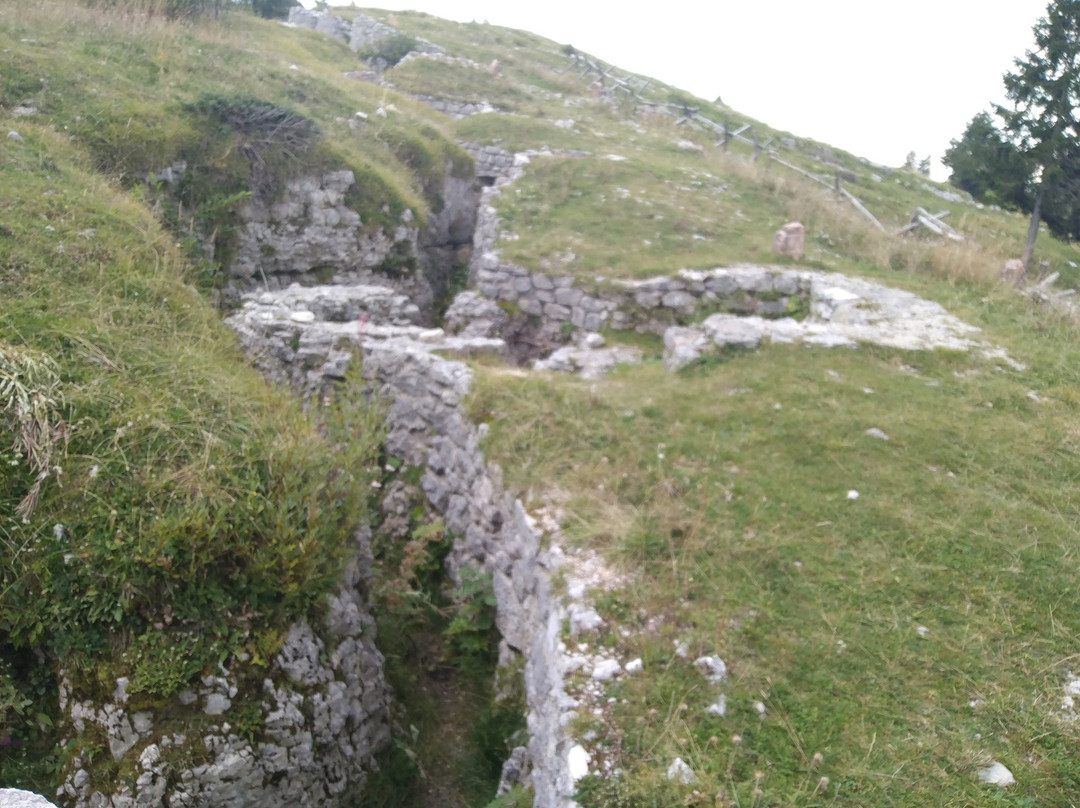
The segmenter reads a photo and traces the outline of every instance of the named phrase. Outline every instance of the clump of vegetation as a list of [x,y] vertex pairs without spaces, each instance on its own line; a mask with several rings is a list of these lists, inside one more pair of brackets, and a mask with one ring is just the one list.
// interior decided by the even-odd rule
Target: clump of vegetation
[[360,57],[367,61],[381,63],[385,68],[395,66],[407,55],[417,49],[418,42],[415,38],[401,32],[396,32],[377,41],[359,52]]

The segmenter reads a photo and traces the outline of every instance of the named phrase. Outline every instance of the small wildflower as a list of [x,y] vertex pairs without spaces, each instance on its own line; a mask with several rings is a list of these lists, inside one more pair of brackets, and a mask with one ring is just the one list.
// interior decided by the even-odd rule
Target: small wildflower
[[764,779],[765,775],[763,771],[757,770],[754,775],[755,782],[760,783]]
[[823,756],[821,752],[816,752],[812,757],[811,762],[812,766],[816,767],[823,762]]
[[827,776],[822,776],[819,780],[815,789],[815,793],[824,792],[828,788],[830,780]]
[[732,743],[737,746],[742,744],[742,737],[738,734],[734,734],[731,739]]

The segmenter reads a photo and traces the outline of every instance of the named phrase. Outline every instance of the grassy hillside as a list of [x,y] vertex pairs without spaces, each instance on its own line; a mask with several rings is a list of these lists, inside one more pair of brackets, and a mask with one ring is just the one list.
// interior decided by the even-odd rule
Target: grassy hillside
[[[659,366],[660,340],[638,339],[649,359],[600,382],[545,376],[514,378],[481,365],[472,414],[492,427],[486,448],[531,508],[558,507],[569,543],[596,551],[627,581],[596,603],[607,624],[599,636],[576,638],[623,661],[642,657],[645,673],[613,681],[576,727],[595,760],[620,776],[582,780],[579,803],[593,808],[622,805],[1073,805],[1080,781],[1072,754],[1079,732],[1065,698],[1076,655],[1077,453],[1077,328],[995,287],[1003,261],[1018,254],[1027,228],[1024,218],[935,196],[944,187],[804,140],[781,149],[783,159],[827,180],[836,175],[884,224],[884,233],[822,187],[737,142],[725,153],[705,133],[653,114],[617,94],[617,104],[593,99],[560,46],[519,32],[398,12],[398,25],[485,65],[498,57],[503,76],[440,78],[441,93],[466,100],[485,99],[512,114],[484,114],[455,122],[458,137],[514,149],[579,149],[593,156],[536,158],[495,203],[511,238],[499,242],[503,260],[587,282],[598,277],[639,277],[736,261],[770,261],[771,233],[794,218],[808,226],[807,265],[872,276],[940,301],[1026,365],[1021,371],[958,354],[864,348],[836,351],[776,346],[669,374]],[[895,234],[917,207],[945,210],[966,243]],[[721,655],[731,669],[724,717],[705,711],[718,698],[691,663],[706,653]],[[1037,256],[1074,285],[1077,247],[1042,235]],[[981,783],[975,774],[993,759],[1008,765],[1019,782],[1006,790]],[[700,780],[684,787],[664,777],[675,756],[688,762]],[[387,77],[422,93],[423,69],[407,65]],[[697,99],[704,115],[748,121]],[[752,121],[761,138],[786,137]],[[653,84],[656,101],[675,92]]]
[[[486,100],[511,115],[493,113],[462,119],[453,124],[458,138],[519,150],[543,148],[587,150],[591,158],[537,160],[520,183],[497,204],[515,240],[503,246],[503,258],[535,270],[543,259],[553,260],[569,275],[641,276],[733,261],[770,260],[771,234],[787,220],[801,220],[807,227],[807,265],[876,275],[898,270],[932,271],[952,277],[996,278],[1006,258],[1019,256],[1028,224],[1024,217],[963,202],[944,201],[933,193],[950,189],[908,171],[877,166],[824,144],[802,139],[653,80],[643,94],[654,104],[689,104],[718,125],[728,121],[732,130],[751,124],[744,137],[770,143],[784,160],[831,183],[839,173],[844,187],[863,201],[886,228],[883,233],[818,184],[764,156],[754,163],[752,146],[734,139],[726,151],[715,146],[719,136],[694,125],[676,125],[675,120],[617,90],[612,101],[594,98],[589,86],[596,75],[582,76],[567,47],[526,33],[478,23],[451,23],[420,13],[398,12],[393,15],[400,29],[443,45],[451,54],[475,60],[477,68],[415,60],[388,72],[386,78],[404,90],[460,100]],[[918,234],[901,239],[890,235],[909,221],[915,207],[952,212],[946,221],[967,237],[967,244],[928,245]],[[1043,234],[1037,246],[1036,262],[1044,260],[1072,287],[1079,279],[1080,249]],[[486,70],[493,59],[499,60],[499,77]],[[386,21],[389,13],[367,9],[365,13]],[[611,153],[629,159],[612,163]]]
[[[736,140],[724,151],[713,135],[619,95],[595,98],[567,47],[523,32],[399,11],[396,25],[476,64],[412,59],[385,74],[401,93],[342,75],[363,66],[351,50],[326,36],[236,14],[178,25],[70,2],[15,0],[0,8],[0,132],[18,131],[0,147],[0,409],[4,443],[0,519],[0,729],[22,745],[0,747],[0,783],[51,791],[63,750],[57,747],[55,688],[61,666],[89,690],[128,674],[136,698],[159,700],[234,653],[269,659],[288,620],[316,611],[342,560],[350,527],[369,516],[366,494],[379,439],[378,416],[351,398],[306,411],[247,367],[211,300],[228,258],[235,208],[256,183],[347,165],[360,179],[352,202],[370,227],[430,212],[434,182],[471,167],[459,141],[588,152],[535,158],[496,202],[506,236],[498,245],[504,260],[587,283],[771,258],[772,232],[794,218],[807,225],[806,266],[868,275],[939,301],[1025,365],[1022,370],[956,353],[773,346],[664,372],[658,338],[609,334],[641,345],[647,361],[597,382],[535,374],[521,378],[479,362],[471,413],[491,426],[485,449],[530,508],[556,502],[569,543],[594,550],[627,582],[597,601],[607,628],[585,641],[625,660],[642,657],[645,672],[608,683],[599,714],[583,715],[574,731],[616,775],[581,781],[582,807],[703,805],[776,806],[1075,805],[1080,724],[1063,700],[1076,664],[1080,350],[1076,325],[997,286],[997,274],[1027,234],[1023,218],[936,196],[943,186],[783,133],[654,81],[645,93],[653,103],[685,103],[779,145],[783,160],[855,193],[885,226],[881,231],[824,187]],[[388,806],[436,792],[447,805],[483,804],[482,789],[460,786],[465,730],[428,717],[423,739],[403,730],[376,798]],[[917,206],[950,214],[965,243],[896,233]],[[489,102],[500,111],[453,121],[400,93]],[[691,663],[717,653],[730,667],[725,716],[705,712],[718,696]],[[1078,248],[1042,235],[1035,256],[1076,286]],[[384,646],[393,661],[408,660],[402,644],[439,656],[438,636],[396,634]],[[1006,790],[979,783],[975,773],[993,759],[1008,765],[1019,782]],[[462,696],[448,719],[480,715],[476,735],[505,720]],[[444,681],[415,697],[431,715],[456,698]],[[171,190],[149,175],[182,158],[186,179]],[[700,778],[685,787],[663,776],[678,755]],[[441,782],[418,790],[414,753]],[[289,140],[258,127],[266,119],[288,122]],[[383,625],[416,627],[407,608]],[[215,240],[210,261],[195,236]],[[40,447],[37,465],[22,449]]]

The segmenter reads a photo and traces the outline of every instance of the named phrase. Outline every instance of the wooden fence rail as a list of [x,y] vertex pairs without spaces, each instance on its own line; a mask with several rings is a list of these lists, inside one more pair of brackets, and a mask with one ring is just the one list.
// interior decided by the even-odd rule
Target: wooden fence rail
[[[771,136],[762,143],[758,137],[747,137],[753,126],[746,122],[733,130],[727,115],[722,124],[702,114],[700,108],[688,104],[661,101],[644,95],[652,81],[627,73],[620,74],[617,69],[574,50],[571,63],[566,70],[579,69],[578,80],[594,75],[593,83],[600,82],[602,91],[625,92],[641,104],[653,108],[665,109],[678,115],[676,125],[692,124],[719,138],[714,145],[727,150],[732,140],[737,140],[752,147],[755,163],[763,152],[774,162],[834,191],[838,199],[845,200],[880,230],[886,231],[882,224],[859,198],[843,187],[839,170],[825,179],[793,164],[782,158]],[[897,231],[897,236],[922,226],[937,234],[956,241],[963,241],[965,237],[940,220],[949,214],[948,210],[933,216],[921,208],[916,208],[910,223]],[[613,85],[609,88],[605,87],[608,80]]]

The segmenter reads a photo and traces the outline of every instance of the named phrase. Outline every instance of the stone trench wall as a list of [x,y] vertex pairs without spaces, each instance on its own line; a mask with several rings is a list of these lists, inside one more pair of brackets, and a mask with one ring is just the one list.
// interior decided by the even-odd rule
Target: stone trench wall
[[[410,322],[409,300],[385,288],[330,286],[251,295],[242,310],[228,320],[260,368],[272,378],[293,385],[306,394],[319,394],[342,379],[357,355],[349,346],[362,345],[362,374],[373,396],[387,403],[385,452],[422,472],[418,494],[456,537],[447,564],[455,578],[466,565],[490,572],[496,601],[496,624],[502,638],[501,659],[513,669],[523,671],[529,739],[527,748],[515,750],[516,781],[529,776],[538,808],[564,808],[574,791],[566,760],[571,744],[562,730],[573,704],[564,693],[559,648],[564,610],[551,588],[550,574],[555,562],[546,551],[521,504],[510,499],[502,488],[500,470],[486,463],[480,444],[484,428],[470,423],[463,407],[473,376],[466,365],[435,352],[506,351],[503,341],[484,337],[447,337],[440,329],[424,329]],[[383,508],[390,535],[407,535],[407,516],[415,503],[399,478],[387,484]],[[372,319],[362,335],[355,326],[360,310]]]
[[588,292],[576,287],[574,279],[534,272],[500,261],[497,244],[500,234],[498,213],[494,205],[503,188],[520,177],[533,158],[548,156],[583,156],[581,152],[532,151],[514,154],[495,147],[465,144],[476,160],[478,175],[491,183],[481,191],[470,269],[470,285],[490,299],[512,304],[524,312],[558,324],[567,323],[592,333],[606,326],[662,334],[669,326],[691,317],[704,306],[713,311],[767,317],[782,317],[806,308],[810,293],[810,282],[790,272],[754,266],[736,267],[703,271],[682,270],[674,277],[610,282],[606,289]]
[[[452,571],[468,564],[490,572],[497,605],[496,624],[502,638],[505,662],[508,652],[521,658],[528,715],[527,768],[537,808],[562,808],[574,791],[566,760],[571,743],[562,730],[570,707],[564,690],[559,649],[564,611],[551,586],[552,557],[540,547],[540,538],[520,502],[511,500],[502,489],[500,471],[486,463],[480,444],[482,430],[468,421],[461,404],[469,389],[472,374],[464,364],[430,353],[364,346],[364,376],[378,383],[389,399],[387,452],[425,470],[420,483],[428,501],[443,517],[447,528],[458,536],[448,562]],[[516,750],[515,761],[522,759],[521,750]]]
[[[68,764],[57,801],[80,808],[243,806],[256,804],[273,808],[291,808],[297,804],[331,807],[362,791],[377,754],[390,742],[388,715],[390,694],[383,677],[383,657],[374,645],[375,629],[364,592],[370,557],[366,536],[359,534],[357,559],[346,571],[341,589],[329,599],[325,624],[313,627],[302,621],[290,627],[282,649],[267,671],[245,670],[243,662],[203,678],[198,687],[184,691],[160,705],[132,710],[127,678],[119,678],[109,700],[91,699],[74,690],[65,676],[60,687],[60,705],[75,732],[102,735],[121,773],[117,789],[104,793],[95,782],[95,761],[76,758]],[[264,731],[256,742],[244,736],[235,708],[257,706]],[[177,722],[176,715],[195,716]]]
[[[353,172],[347,169],[288,181],[281,197],[271,202],[249,200],[240,208],[239,244],[229,271],[232,291],[277,290],[298,282],[307,286],[322,283],[362,283],[390,286],[406,294],[430,320],[436,302],[446,295],[451,271],[459,261],[459,250],[472,244],[479,194],[477,180],[447,175],[439,192],[444,204],[439,212],[431,215],[424,229],[418,226],[411,211],[405,211],[397,228],[368,231],[358,214],[346,205],[346,196],[356,181]],[[392,265],[410,257],[417,263],[415,271]]]

